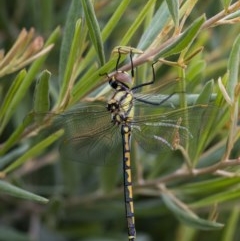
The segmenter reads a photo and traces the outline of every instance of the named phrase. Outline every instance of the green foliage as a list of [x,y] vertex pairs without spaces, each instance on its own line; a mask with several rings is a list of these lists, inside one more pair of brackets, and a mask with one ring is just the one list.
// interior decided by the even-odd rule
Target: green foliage
[[[198,135],[185,146],[178,146],[177,151],[168,152],[164,151],[149,155],[133,143],[132,152],[134,179],[134,196],[136,215],[137,240],[182,240],[186,241],[197,240],[236,240],[240,234],[238,229],[239,199],[240,194],[239,175],[240,154],[239,101],[240,90],[239,73],[240,37],[239,32],[239,2],[226,0],[212,3],[208,1],[187,0],[176,4],[176,1],[112,1],[108,0],[94,1],[75,0],[69,1],[34,1],[30,4],[26,1],[17,1],[13,9],[11,2],[1,1],[0,5],[2,22],[0,26],[3,48],[0,52],[0,178],[1,207],[0,205],[1,240],[30,240],[33,234],[35,240],[127,240],[122,199],[122,171],[118,166],[108,167],[101,167],[62,160],[58,151],[59,141],[64,131],[52,128],[55,115],[67,111],[83,100],[91,102],[105,100],[109,93],[106,74],[113,77],[117,61],[116,46],[123,46],[124,53],[120,62],[121,70],[128,71],[132,68],[127,54],[129,46],[135,48],[133,65],[136,70],[135,83],[141,83],[152,79],[152,63],[158,61],[154,66],[156,73],[156,90],[165,83],[176,78],[180,80],[176,90],[179,94],[171,103],[184,109],[193,104],[203,107],[208,106],[206,114],[200,107],[198,113],[191,111],[183,113],[183,120]],[[114,162],[122,153],[114,153],[111,157]],[[151,98],[160,98],[162,94],[156,91]],[[26,26],[34,27],[27,32]],[[187,116],[193,112],[197,116]]]

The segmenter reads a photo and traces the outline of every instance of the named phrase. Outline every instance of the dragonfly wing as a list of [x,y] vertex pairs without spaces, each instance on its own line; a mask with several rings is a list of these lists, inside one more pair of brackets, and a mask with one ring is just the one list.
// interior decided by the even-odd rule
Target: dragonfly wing
[[[153,115],[135,116],[133,123],[132,121],[133,131],[133,136],[140,146],[147,151],[152,152],[158,152],[162,150],[174,150],[179,145],[185,147],[188,142],[198,137],[203,127],[204,123],[206,124],[206,118],[203,113],[207,110],[207,106],[200,105],[196,106],[189,107],[185,109],[181,109],[175,110],[165,113],[156,114],[157,108],[155,108]],[[149,113],[150,109],[148,108],[147,112]],[[204,117],[205,121],[202,121]]]
[[[117,149],[121,148],[121,139],[120,132],[119,128],[111,123],[111,116],[104,106],[95,105],[91,105],[91,106],[75,108],[74,110],[65,113],[58,116],[55,124],[59,127],[63,128],[65,131],[63,139],[60,145],[60,154],[64,159],[68,159],[79,162],[83,162],[96,165],[109,165],[113,164],[112,160],[119,160],[120,155],[116,156],[112,159],[112,153],[122,153]],[[110,159],[112,163],[109,163]]]
[[178,144],[184,146],[186,141],[188,137],[191,138],[192,136],[189,130],[185,127],[180,125],[180,119],[168,121],[163,119],[158,122],[159,123],[151,121],[137,125],[133,129],[133,136],[142,148],[150,152],[158,152],[164,150],[174,150]]
[[170,79],[163,81],[158,82],[158,86],[153,87],[145,86],[133,90],[134,94],[134,104],[137,105],[142,105],[142,103],[146,104],[155,105],[169,106],[178,105],[179,101],[179,97],[175,94],[179,93],[177,90],[179,85],[180,79],[178,78],[174,78],[176,79]]

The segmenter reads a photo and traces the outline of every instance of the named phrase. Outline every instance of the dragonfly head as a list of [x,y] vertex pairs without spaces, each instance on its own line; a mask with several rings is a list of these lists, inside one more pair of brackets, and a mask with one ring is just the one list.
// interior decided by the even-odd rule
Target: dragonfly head
[[133,83],[133,79],[127,72],[123,71],[117,71],[115,75],[109,80],[109,84],[110,84],[112,88],[117,89],[117,87],[126,87],[124,88],[130,89],[132,87]]

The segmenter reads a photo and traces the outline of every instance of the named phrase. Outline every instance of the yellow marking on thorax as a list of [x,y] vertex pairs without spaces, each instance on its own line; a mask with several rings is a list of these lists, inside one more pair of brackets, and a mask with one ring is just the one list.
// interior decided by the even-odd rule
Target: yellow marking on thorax
[[[119,110],[121,113],[125,113],[130,112],[128,111],[132,108],[132,104],[133,98],[132,93],[128,93],[125,91],[118,91],[120,92],[116,92],[112,99],[109,102],[110,104],[115,102],[119,103]],[[131,112],[131,117],[133,117],[133,112],[129,111]],[[129,117],[129,114],[128,115]]]

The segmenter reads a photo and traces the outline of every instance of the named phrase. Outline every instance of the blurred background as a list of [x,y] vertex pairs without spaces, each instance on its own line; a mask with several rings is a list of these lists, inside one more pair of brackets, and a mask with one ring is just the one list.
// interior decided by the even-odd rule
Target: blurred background
[[[94,241],[127,240],[127,233],[122,188],[122,167],[117,165],[111,167],[97,166],[61,160],[57,147],[59,143],[47,148],[44,153],[38,154],[9,174],[6,180],[15,186],[49,199],[49,203],[43,204],[11,196],[1,193],[0,198],[0,241],[73,241],[77,240]],[[66,23],[71,17],[69,12],[72,1],[66,0],[14,0],[10,1],[0,0],[0,48],[7,52],[13,45],[22,29],[35,28],[34,36],[42,36],[46,41],[56,27],[60,27],[60,37],[55,41],[54,46],[23,98],[18,104],[13,116],[0,135],[0,143],[6,142],[11,135],[23,121],[25,117],[33,108],[33,97],[36,83],[33,83],[40,77],[40,72],[46,69],[51,73],[51,104],[53,105],[56,98],[61,69],[60,58],[64,35],[68,34],[66,30]],[[238,195],[217,207],[217,201],[210,201],[208,206],[199,206],[197,212],[204,219],[216,220],[220,223],[225,223],[227,228],[210,231],[196,229],[188,226],[179,220],[166,206],[160,197],[141,193],[139,189],[134,196],[135,204],[136,225],[138,241],[186,241],[190,240],[219,241],[239,240],[240,236],[238,216],[239,212]],[[204,46],[204,51],[201,55],[201,60],[204,60],[204,68],[197,70],[195,78],[204,83],[214,78],[214,90],[217,90],[216,79],[227,72],[228,60],[234,40],[239,32],[240,27],[237,22],[230,25],[223,25],[206,29],[201,33],[198,39],[198,45]],[[157,161],[160,157],[151,156],[140,150],[133,153],[133,159],[149,160],[143,165],[142,175],[148,180],[161,177],[172,173],[182,165],[182,158],[180,154],[167,154],[167,158]],[[112,49],[120,44],[121,40],[146,4],[146,1],[129,1],[130,3],[118,23],[104,43],[104,54],[107,60],[110,59]],[[204,181],[209,181],[212,177],[209,172],[205,175],[187,180],[175,179],[168,185],[185,201],[190,203],[207,196],[211,191],[204,193]],[[205,13],[208,19],[224,9],[221,1],[213,1],[209,0],[197,2],[186,22],[186,27],[190,25],[195,19]],[[208,146],[209,150],[213,145],[216,149],[199,164],[204,166],[217,163],[223,157],[228,127],[226,124]],[[94,8],[100,29],[104,28],[115,11],[119,6],[121,1],[100,0],[94,2]],[[1,159],[0,166],[2,170],[7,166],[4,161],[10,152],[12,161],[24,154],[28,148],[29,143],[38,143],[42,137],[39,133],[34,139],[25,140],[12,147]],[[3,102],[5,96],[18,72],[13,72],[0,78],[0,102]],[[186,192],[181,193],[178,187],[189,183],[203,182],[201,188],[193,196]],[[129,46],[137,47],[146,27],[143,23],[131,38]],[[156,72],[157,78],[172,76],[172,67],[164,66],[161,70]],[[235,143],[231,156],[236,159],[239,155],[239,143]],[[240,192],[236,177],[230,189],[235,194]],[[91,40],[87,38],[87,45],[82,56],[86,56],[91,46]],[[133,163],[134,180],[138,179],[137,164]],[[156,12],[163,1],[157,1],[151,11]],[[215,183],[217,191],[227,191],[227,183],[224,190],[218,189],[222,179]],[[191,66],[189,75],[194,76],[194,65]],[[239,172],[237,167],[229,167],[229,171]],[[120,152],[112,155],[116,159],[122,156]],[[97,57],[93,57],[92,66],[96,65]],[[83,13],[83,9],[77,9],[79,16]],[[77,19],[72,19],[73,27]],[[150,65],[146,66],[151,74]],[[142,73],[140,68],[138,75]],[[196,90],[202,89],[198,86]]]

